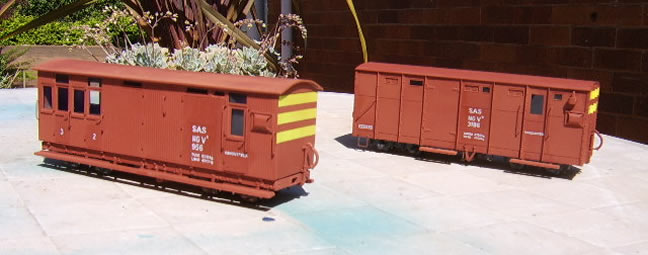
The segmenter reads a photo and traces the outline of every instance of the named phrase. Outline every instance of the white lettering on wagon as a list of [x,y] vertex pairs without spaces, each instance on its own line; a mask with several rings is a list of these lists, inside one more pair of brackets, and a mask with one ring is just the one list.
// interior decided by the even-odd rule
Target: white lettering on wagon
[[214,163],[214,157],[207,154],[202,154],[205,150],[205,145],[209,139],[209,137],[206,126],[196,125],[192,125],[191,148],[191,158],[190,156],[192,162],[198,162],[213,165]]
[[528,135],[539,136],[544,136],[544,133],[542,132],[528,131],[524,131],[524,133]]
[[481,128],[481,122],[485,117],[486,116],[482,116],[482,109],[480,108],[472,108],[472,107],[468,109],[469,116],[468,114],[467,119],[468,119],[467,126],[470,128]]
[[248,158],[248,154],[239,152],[228,151],[224,151],[224,154],[228,156],[239,157],[244,158]]
[[359,124],[358,127],[359,129],[372,130],[373,130],[373,125],[363,124]]

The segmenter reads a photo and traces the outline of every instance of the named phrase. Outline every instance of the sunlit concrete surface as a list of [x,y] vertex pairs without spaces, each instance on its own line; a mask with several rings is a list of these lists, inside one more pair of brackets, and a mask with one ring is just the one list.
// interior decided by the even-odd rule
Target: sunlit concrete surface
[[33,155],[39,148],[35,115],[36,89],[0,90],[0,254],[482,254],[648,254],[648,146],[606,136],[603,148],[596,152],[591,163],[581,168],[579,173],[555,176],[537,169],[514,172],[498,162],[467,165],[448,157],[429,155],[425,158],[379,153],[355,149],[355,139],[350,136],[353,96],[348,94],[320,93],[318,104],[317,146],[322,160],[313,173],[315,183],[281,192],[276,199],[263,202],[259,209],[239,205],[224,198],[204,199],[193,193],[167,188],[163,191],[137,181],[104,177],[41,165],[42,159]]

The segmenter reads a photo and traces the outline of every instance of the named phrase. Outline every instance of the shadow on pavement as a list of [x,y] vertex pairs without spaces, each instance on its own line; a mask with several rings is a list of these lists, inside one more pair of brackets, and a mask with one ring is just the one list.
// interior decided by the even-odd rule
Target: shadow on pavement
[[71,165],[66,162],[52,159],[45,159],[39,166],[70,173],[79,174],[91,177],[120,183],[179,195],[189,197],[232,205],[263,211],[267,211],[274,207],[309,194],[301,187],[293,187],[282,190],[276,193],[275,197],[270,199],[254,201],[249,201],[239,195],[226,192],[211,193],[196,186],[186,184],[167,181],[160,182],[154,178],[116,171],[106,174],[96,172],[86,165],[79,165],[77,164]]
[[522,169],[518,170],[511,168],[506,157],[495,156],[487,157],[477,157],[473,162],[465,162],[458,156],[453,156],[423,152],[419,152],[415,154],[410,154],[402,148],[395,148],[388,152],[384,152],[376,151],[374,147],[370,144],[369,148],[364,148],[358,147],[357,138],[349,134],[345,134],[334,139],[347,148],[357,150],[368,151],[413,157],[417,160],[443,164],[452,164],[471,165],[492,170],[502,171],[506,173],[516,174],[544,178],[558,178],[572,180],[582,170],[574,166],[570,166],[560,171],[554,171],[538,167],[526,166]]

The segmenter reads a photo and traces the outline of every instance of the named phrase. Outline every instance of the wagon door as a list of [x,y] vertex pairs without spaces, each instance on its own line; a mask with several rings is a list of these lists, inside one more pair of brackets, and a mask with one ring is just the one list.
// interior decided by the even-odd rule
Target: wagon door
[[463,82],[462,87],[461,105],[459,115],[459,125],[458,146],[457,150],[463,150],[472,153],[486,153],[489,140],[490,121],[491,111],[491,94],[492,85],[488,83],[474,82]]
[[[180,129],[184,131],[183,142],[184,155],[188,155],[188,160],[192,166],[210,169],[218,168],[218,161],[217,160],[220,155],[220,146],[222,130],[220,120],[222,117],[223,101],[216,97],[212,97],[207,95],[193,94],[189,94],[183,95],[184,119],[184,126]],[[162,118],[158,120],[161,125],[165,125],[165,128],[161,128],[152,138],[173,136],[175,129],[174,125],[170,122],[174,121],[175,113],[173,109],[173,102],[169,103],[157,104],[162,107],[162,113],[170,118]],[[175,158],[176,152],[172,149],[168,149],[170,150],[153,152],[166,157]],[[178,142],[173,138],[158,142],[160,145],[173,146]],[[160,101],[164,100],[164,96],[162,96]],[[169,96],[169,101],[173,98]]]
[[459,103],[459,92],[460,82],[457,80],[433,79],[428,79],[425,89],[422,123],[421,138],[421,145],[450,149],[455,149],[458,111]]
[[522,120],[524,112],[525,87],[501,85],[495,85],[493,93],[493,109],[491,129],[491,139],[489,145],[489,154],[510,157],[519,158],[520,144],[522,134]]
[[248,123],[247,118],[248,114],[247,99],[246,95],[241,94],[229,93],[224,113],[223,130],[223,144],[222,148],[223,168],[226,171],[240,173],[246,173],[249,167],[247,141],[249,136],[247,127]]
[[377,93],[377,103],[375,131],[375,135],[376,139],[392,141],[397,141],[399,128],[401,77],[400,75],[394,75],[380,74]]
[[524,117],[522,148],[521,147],[522,155],[522,159],[533,160],[540,161],[545,138],[546,110],[546,105],[547,91],[542,89],[528,88],[526,96],[525,119]]
[[69,79],[67,75],[60,75],[56,74],[56,89],[55,93],[56,101],[54,114],[55,124],[55,133],[57,134],[55,142],[59,144],[68,144],[69,140],[70,122],[70,94]]
[[402,143],[419,144],[420,140],[421,120],[424,78],[422,77],[411,77],[405,76],[402,87],[401,110],[399,128],[399,134],[398,141]]

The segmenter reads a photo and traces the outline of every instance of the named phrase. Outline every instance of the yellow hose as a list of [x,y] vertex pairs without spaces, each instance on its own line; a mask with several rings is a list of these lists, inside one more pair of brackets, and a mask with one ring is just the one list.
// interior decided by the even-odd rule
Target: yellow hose
[[366,43],[362,30],[358,16],[354,6],[353,0],[347,0],[347,3],[352,14],[355,20],[361,45],[363,55],[363,59],[365,63],[368,62],[368,55],[367,50]]

